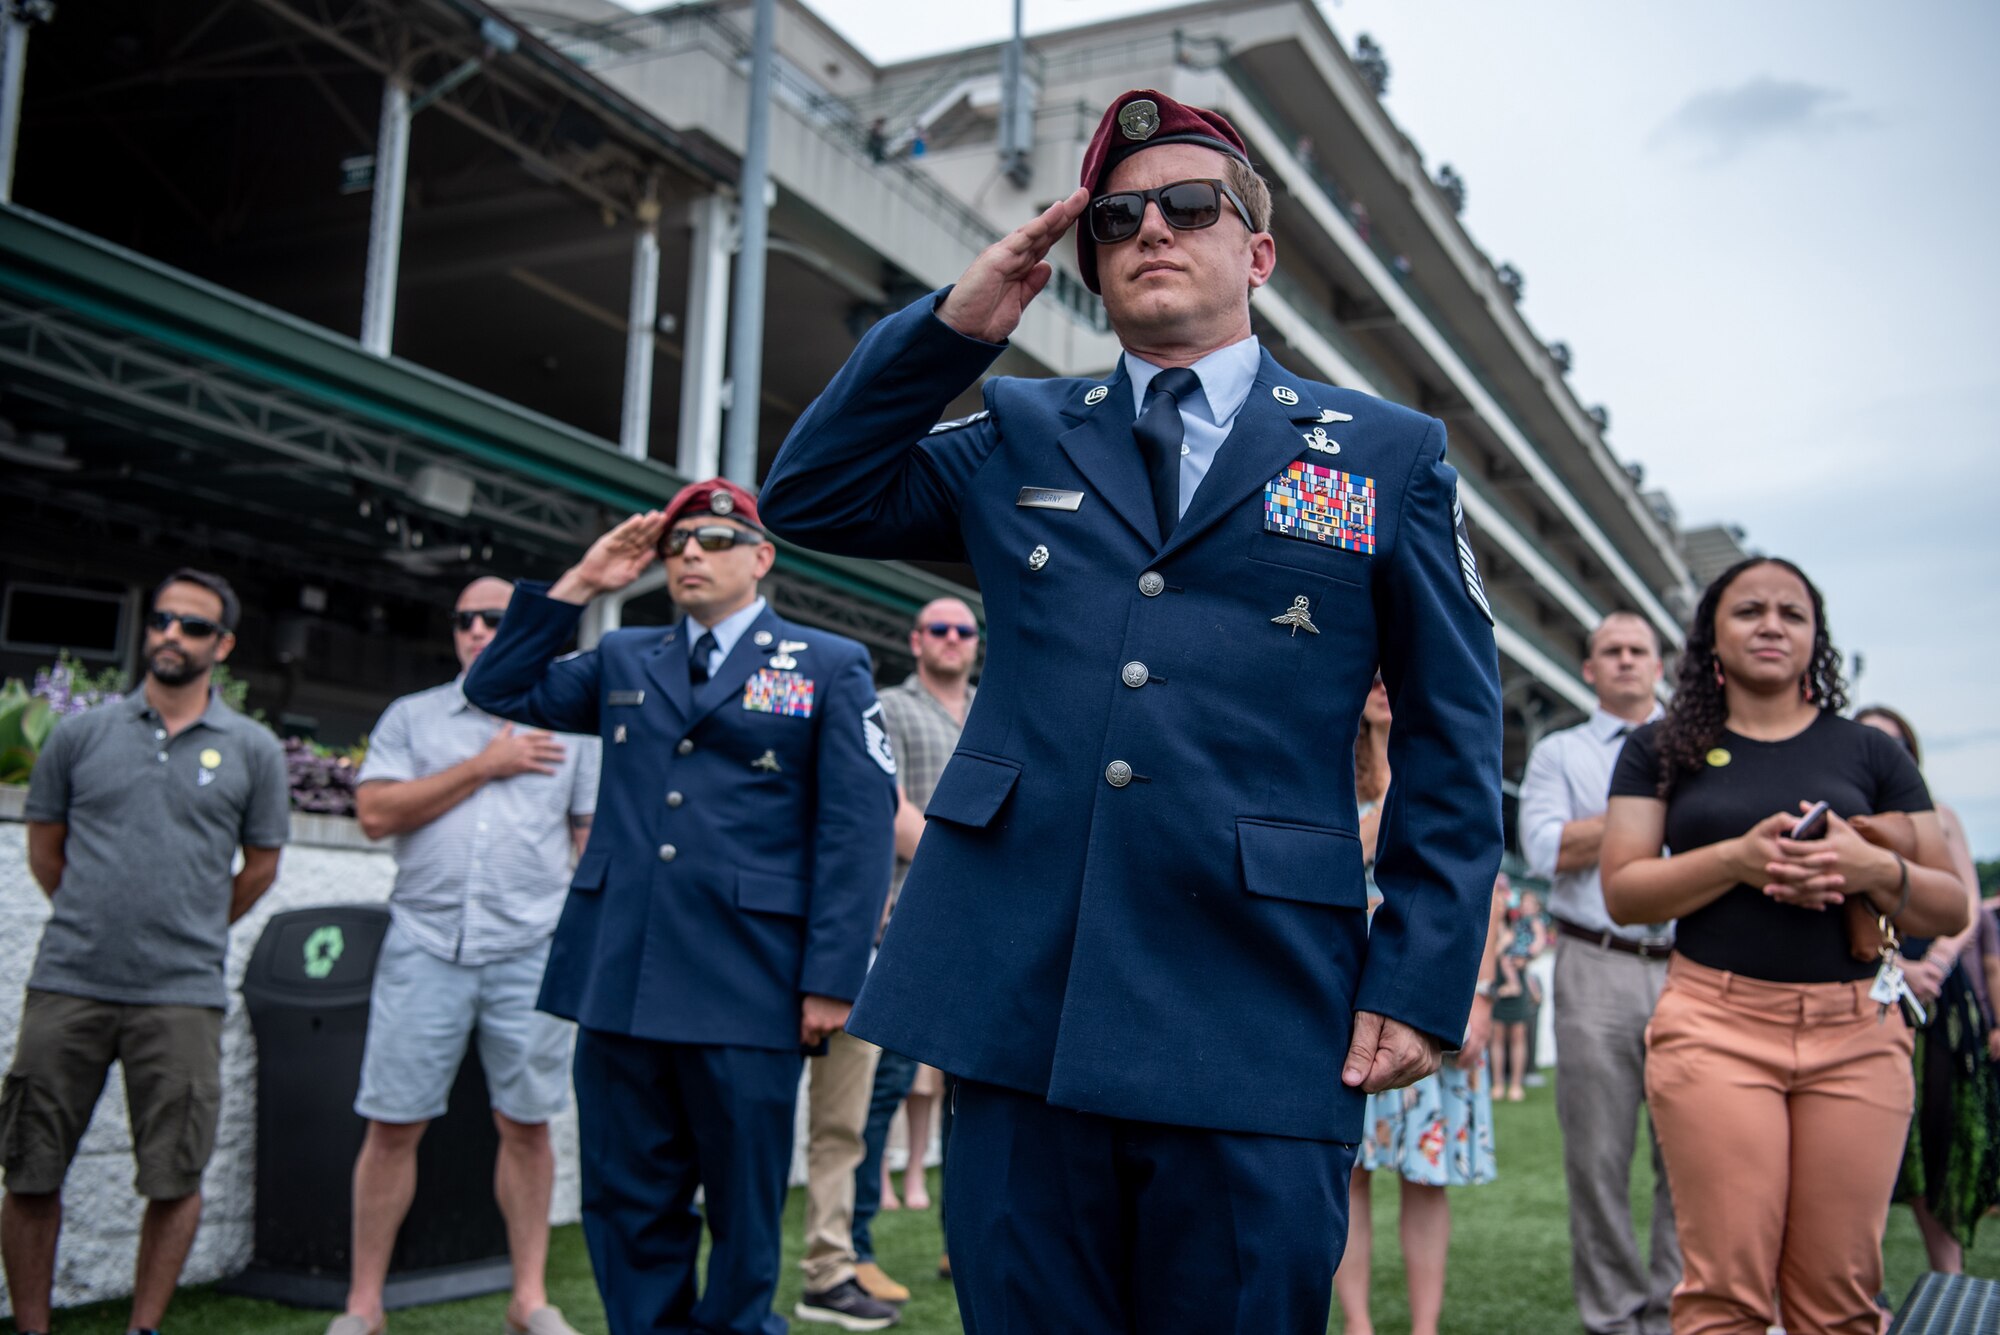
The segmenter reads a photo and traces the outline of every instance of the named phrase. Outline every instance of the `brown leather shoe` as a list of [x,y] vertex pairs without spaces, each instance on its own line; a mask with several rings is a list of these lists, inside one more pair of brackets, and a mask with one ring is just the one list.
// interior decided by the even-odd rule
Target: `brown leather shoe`
[[943,1253],[940,1257],[938,1265],[938,1274],[940,1278],[948,1280],[952,1278],[952,1272],[950,1259],[948,1253]]
[[855,1278],[865,1292],[879,1301],[901,1305],[911,1298],[911,1290],[887,1276],[877,1262],[858,1262],[855,1267]]

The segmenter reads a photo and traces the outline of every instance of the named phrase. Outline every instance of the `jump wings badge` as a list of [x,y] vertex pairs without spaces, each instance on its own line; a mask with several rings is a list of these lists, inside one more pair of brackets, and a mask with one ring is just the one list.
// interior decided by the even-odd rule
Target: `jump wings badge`
[[1271,619],[1274,624],[1289,626],[1294,639],[1301,628],[1314,635],[1321,633],[1310,618],[1310,599],[1305,596],[1296,596],[1289,611]]

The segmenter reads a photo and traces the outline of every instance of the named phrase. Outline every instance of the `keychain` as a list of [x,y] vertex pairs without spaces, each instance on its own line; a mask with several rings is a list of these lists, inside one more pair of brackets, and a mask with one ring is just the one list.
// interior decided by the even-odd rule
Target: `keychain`
[[1868,995],[1878,1004],[1878,1024],[1884,1022],[1891,1007],[1900,1003],[1907,1008],[1914,1025],[1921,1026],[1927,1022],[1926,1013],[1909,987],[1898,954],[1899,937],[1888,916],[1878,916],[1878,928],[1882,937],[1881,962]]

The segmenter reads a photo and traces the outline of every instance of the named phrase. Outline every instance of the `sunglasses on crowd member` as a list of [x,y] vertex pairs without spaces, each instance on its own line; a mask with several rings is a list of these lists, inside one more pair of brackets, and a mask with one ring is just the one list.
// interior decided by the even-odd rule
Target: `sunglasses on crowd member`
[[1148,201],[1157,205],[1167,226],[1180,231],[1200,230],[1215,225],[1221,217],[1221,204],[1225,196],[1247,226],[1251,227],[1249,212],[1238,195],[1223,181],[1216,179],[1188,179],[1145,190],[1108,193],[1092,199],[1086,207],[1091,237],[1100,244],[1113,244],[1132,237],[1141,229]]
[[490,630],[497,630],[505,614],[505,609],[488,608],[457,610],[452,613],[452,622],[456,630],[463,632],[470,632],[476,623],[482,623]]
[[150,630],[165,634],[178,622],[186,638],[199,640],[230,633],[228,628],[218,622],[208,618],[162,610],[154,610],[147,616],[146,625]]
[[739,545],[753,545],[766,541],[761,533],[725,524],[672,529],[662,538],[662,549],[669,556],[681,555],[691,538],[705,551],[718,552]]
[[974,624],[969,624],[942,622],[931,622],[924,625],[925,632],[933,638],[944,639],[955,633],[960,639],[971,640],[978,638],[978,627]]

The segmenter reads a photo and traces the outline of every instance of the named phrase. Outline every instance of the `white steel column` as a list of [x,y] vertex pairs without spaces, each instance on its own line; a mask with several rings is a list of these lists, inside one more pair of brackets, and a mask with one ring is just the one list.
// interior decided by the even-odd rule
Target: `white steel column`
[[0,202],[11,202],[25,77],[25,58],[31,23],[13,0],[0,0],[0,43],[4,43],[4,50],[0,50]]
[[649,198],[642,206],[634,246],[620,443],[621,453],[637,459],[648,458],[649,449],[659,277],[658,205]]
[[372,181],[373,197],[362,314],[361,343],[366,351],[385,358],[391,352],[400,258],[401,232],[405,197],[411,112],[408,89],[393,75],[385,81],[379,134]]
[[729,201],[717,193],[695,200],[689,209],[692,229],[676,468],[694,480],[713,477],[719,472],[725,390],[725,365],[731,256],[734,249],[734,221]]

